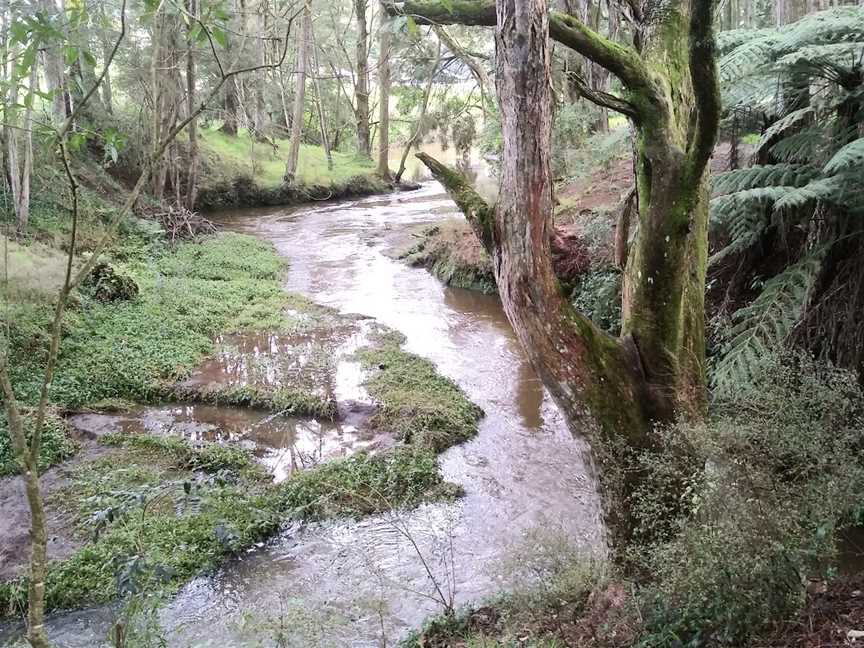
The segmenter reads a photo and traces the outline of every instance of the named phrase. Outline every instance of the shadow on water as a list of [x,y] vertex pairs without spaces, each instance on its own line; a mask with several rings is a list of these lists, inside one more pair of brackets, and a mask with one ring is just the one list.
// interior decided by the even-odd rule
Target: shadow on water
[[[214,216],[222,228],[253,234],[272,242],[291,263],[285,287],[344,312],[370,316],[406,335],[406,348],[435,362],[441,372],[455,381],[486,413],[476,439],[446,451],[440,460],[444,477],[463,486],[466,496],[454,503],[425,505],[413,511],[377,515],[358,521],[336,521],[288,528],[271,542],[188,584],[161,613],[171,646],[251,646],[272,637],[272,628],[291,627],[291,646],[380,646],[383,634],[389,646],[442,607],[423,562],[458,605],[494,595],[507,586],[506,559],[537,528],[558,532],[586,551],[604,551],[599,501],[583,441],[573,436],[521,351],[496,297],[445,287],[425,271],[408,267],[385,254],[406,228],[436,221],[442,213],[457,214],[438,183],[428,183],[416,192],[289,210],[275,208],[226,212]],[[65,639],[76,631],[88,636],[80,613],[72,618],[55,617],[51,623],[63,646],[92,646],[94,641]]]

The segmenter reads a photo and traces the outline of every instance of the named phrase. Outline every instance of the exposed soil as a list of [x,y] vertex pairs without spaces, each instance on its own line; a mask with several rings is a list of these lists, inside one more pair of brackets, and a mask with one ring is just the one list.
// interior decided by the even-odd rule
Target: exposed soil
[[[85,543],[86,539],[77,535],[70,514],[57,505],[57,499],[51,496],[69,484],[69,476],[76,467],[114,450],[82,437],[80,450],[75,457],[44,472],[41,479],[43,499],[45,503],[48,535],[48,559],[52,560],[65,558],[71,555]],[[30,552],[30,516],[23,479],[19,476],[0,479],[0,533],[0,581],[9,580],[25,573],[29,564]]]
[[755,644],[755,648],[832,648],[864,645],[864,574],[859,573],[827,583],[817,583],[810,587],[807,604],[797,619],[781,626],[775,633],[766,640]]

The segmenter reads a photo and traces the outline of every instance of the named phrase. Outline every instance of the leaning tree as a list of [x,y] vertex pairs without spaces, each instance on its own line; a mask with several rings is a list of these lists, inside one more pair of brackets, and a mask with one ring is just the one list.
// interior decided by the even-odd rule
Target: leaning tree
[[[720,109],[712,24],[712,0],[627,0],[625,12],[634,31],[633,46],[610,41],[570,14],[548,10],[545,0],[409,0],[388,7],[421,23],[495,26],[497,90],[501,113],[504,145],[498,202],[490,207],[460,174],[424,154],[419,157],[457,202],[492,259],[504,310],[534,366],[570,421],[596,421],[600,440],[642,449],[651,445],[651,429],[657,422],[703,418],[707,405],[705,377],[704,296],[707,258],[708,164],[715,141]],[[581,86],[585,99],[628,116],[635,130],[637,220],[624,275],[622,334],[617,339],[603,332],[568,301],[553,270],[550,241],[553,230],[550,155],[552,92],[550,77],[550,37],[617,76],[623,91],[618,96]]]

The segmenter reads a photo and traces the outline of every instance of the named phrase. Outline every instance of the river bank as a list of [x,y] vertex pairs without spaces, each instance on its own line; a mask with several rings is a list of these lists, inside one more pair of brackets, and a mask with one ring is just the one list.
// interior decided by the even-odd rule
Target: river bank
[[[51,395],[53,420],[43,451],[44,476],[51,542],[47,599],[50,610],[111,601],[125,592],[116,575],[134,562],[136,578],[172,590],[192,576],[275,532],[287,520],[363,514],[459,494],[456,488],[443,483],[434,454],[475,434],[481,412],[429,363],[402,350],[399,335],[367,318],[340,314],[281,288],[286,263],[268,244],[243,235],[225,234],[171,247],[140,232],[126,237],[122,255],[111,256],[112,273],[134,287],[129,294],[106,298],[99,285],[89,284],[77,295],[68,318]],[[43,331],[51,310],[49,286],[43,292],[30,286],[12,304],[12,378],[23,404],[33,402],[38,384]],[[3,614],[17,616],[24,606],[28,515],[19,478],[10,475],[0,481],[0,499],[4,511],[0,542],[4,552],[0,604]],[[7,474],[16,470],[9,446],[0,446]]]

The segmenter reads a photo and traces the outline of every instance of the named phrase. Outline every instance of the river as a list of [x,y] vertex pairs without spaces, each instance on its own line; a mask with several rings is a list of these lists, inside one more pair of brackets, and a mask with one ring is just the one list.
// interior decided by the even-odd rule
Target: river
[[[425,270],[409,268],[389,255],[396,240],[404,239],[406,229],[457,213],[438,183],[426,183],[417,191],[295,208],[245,209],[221,213],[215,218],[222,228],[251,234],[270,241],[291,262],[285,287],[344,312],[371,316],[405,334],[407,350],[429,358],[487,412],[476,438],[441,455],[444,477],[463,486],[466,495],[454,504],[427,504],[414,511],[373,516],[358,522],[339,521],[290,527],[266,544],[189,583],[159,614],[170,646],[390,646],[441,608],[442,597],[458,605],[482,600],[521,583],[515,582],[513,566],[552,537],[589,552],[601,551],[603,537],[600,509],[584,441],[573,436],[521,351],[496,297],[443,286]],[[53,616],[49,628],[60,647],[94,646],[112,612],[106,608]]]

